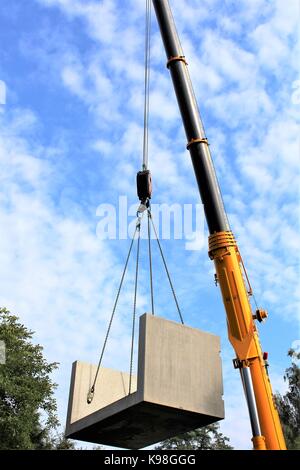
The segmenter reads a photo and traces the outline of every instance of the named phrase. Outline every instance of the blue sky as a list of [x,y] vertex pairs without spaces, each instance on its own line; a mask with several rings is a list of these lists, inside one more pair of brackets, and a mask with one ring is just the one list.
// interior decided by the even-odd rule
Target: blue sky
[[[0,224],[0,280],[1,303],[19,315],[24,323],[36,332],[35,338],[44,346],[47,359],[61,362],[55,378],[58,384],[57,396],[61,421],[65,420],[71,363],[77,359],[96,362],[128,246],[128,240],[101,240],[96,235],[98,205],[105,203],[117,204],[119,196],[126,195],[130,204],[136,203],[135,174],[141,165],[143,98],[144,0],[30,0],[26,1],[1,1],[0,104]],[[236,236],[259,304],[269,310],[270,318],[260,329],[263,348],[269,352],[273,389],[284,390],[282,375],[288,363],[286,352],[299,337],[299,123],[300,117],[299,84],[299,2],[295,0],[252,1],[172,0],[172,6],[206,129],[231,225]],[[250,448],[250,428],[239,378],[231,363],[234,354],[227,340],[225,316],[219,293],[213,282],[214,271],[205,245],[198,251],[185,251],[185,240],[172,240],[163,242],[186,323],[221,335],[225,394],[226,418],[221,427],[237,448]],[[154,181],[154,203],[199,203],[196,184],[174,95],[156,22],[153,17],[150,113],[150,164]],[[133,269],[130,265],[127,288],[123,295],[104,363],[108,367],[127,368],[129,354]],[[175,313],[158,258],[155,263],[158,314],[175,319]],[[138,314],[149,309],[146,264],[142,267]]]

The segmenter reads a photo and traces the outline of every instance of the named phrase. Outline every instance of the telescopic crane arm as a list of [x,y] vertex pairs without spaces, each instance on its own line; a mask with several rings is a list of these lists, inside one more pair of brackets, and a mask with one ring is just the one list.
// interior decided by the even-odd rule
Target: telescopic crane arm
[[264,311],[259,309],[253,314],[249,298],[251,289],[247,289],[243,276],[245,272],[241,256],[235,239],[229,225],[211,156],[208,142],[201,119],[189,74],[187,64],[180,42],[168,0],[152,0],[159,25],[167,57],[167,66],[170,71],[187,138],[187,147],[190,153],[202,201],[209,230],[209,257],[214,261],[216,272],[216,278],[220,287],[227,316],[228,336],[236,354],[234,366],[239,369],[245,393],[250,419],[253,436],[252,440],[255,449],[282,450],[286,449],[285,442],[277,410],[275,405],[265,359],[260,344],[255,321],[262,321],[268,314]]

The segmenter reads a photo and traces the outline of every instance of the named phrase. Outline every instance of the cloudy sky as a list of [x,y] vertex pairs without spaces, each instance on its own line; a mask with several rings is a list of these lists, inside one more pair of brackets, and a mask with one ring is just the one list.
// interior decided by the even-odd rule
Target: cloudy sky
[[[60,367],[54,377],[58,384],[57,397],[61,422],[65,420],[71,364],[74,360],[97,361],[130,240],[104,240],[97,233],[102,204],[111,204],[118,208],[119,196],[127,196],[129,205],[136,204],[135,175],[141,165],[143,127],[143,102],[144,0],[3,0],[0,4],[0,181],[0,282],[1,304],[20,316],[25,324],[36,332],[35,339],[45,347],[45,355],[51,361],[60,361]],[[282,375],[288,364],[286,353],[299,337],[299,127],[300,116],[299,31],[299,0],[171,0],[172,6],[206,129],[231,226],[237,238],[258,303],[269,311],[269,319],[260,329],[263,348],[269,352],[270,372],[274,389],[284,391]],[[207,256],[207,245],[199,243],[199,251],[186,251],[185,241],[172,237],[163,243],[186,324],[221,335],[226,415],[222,428],[236,448],[250,448],[250,428],[238,373],[232,369],[233,352],[227,340],[225,316],[218,289],[214,286],[213,267]],[[182,127],[155,18],[153,16],[150,112],[150,165],[154,182],[153,202],[157,204],[198,204],[199,197]],[[109,367],[128,369],[134,267],[132,262],[103,364]],[[176,320],[176,313],[158,255],[154,251],[157,314]],[[138,302],[138,315],[150,310],[147,281],[146,246],[142,243],[143,256]]]

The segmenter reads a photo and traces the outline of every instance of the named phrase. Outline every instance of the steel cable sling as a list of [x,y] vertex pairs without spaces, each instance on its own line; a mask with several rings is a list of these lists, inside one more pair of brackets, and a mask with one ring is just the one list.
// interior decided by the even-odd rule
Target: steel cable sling
[[[90,405],[94,396],[97,379],[100,371],[104,354],[118,303],[125,276],[135,240],[137,234],[137,246],[135,270],[134,295],[133,306],[133,313],[131,339],[130,363],[129,386],[128,394],[130,394],[132,387],[134,345],[136,314],[136,307],[138,284],[139,263],[140,253],[140,244],[141,224],[144,213],[147,209],[148,223],[148,242],[149,264],[151,267],[151,272],[150,277],[151,281],[150,286],[152,309],[154,305],[154,297],[152,265],[151,240],[150,221],[154,232],[158,247],[169,283],[181,323],[184,324],[184,322],[175,291],[174,287],[163,251],[152,216],[150,207],[146,208],[138,213],[138,217],[136,222],[136,226],[130,245],[124,268],[122,274],[116,297],[104,341],[92,386],[91,387],[88,394],[87,401]],[[141,205],[138,209],[141,210]],[[151,312],[154,316],[154,311]]]
[[131,241],[128,253],[118,289],[112,312],[105,337],[104,343],[101,352],[99,361],[97,367],[93,383],[90,389],[88,394],[87,401],[90,405],[93,399],[95,391],[95,387],[98,376],[102,362],[112,324],[115,313],[119,299],[124,280],[128,265],[133,246],[135,238],[137,233],[139,233],[139,239],[140,237],[140,219],[139,216],[136,223],[136,227]]
[[143,154],[142,171],[138,172],[137,177],[137,191],[140,205],[137,211],[137,218],[135,231],[132,237],[128,253],[115,300],[96,371],[95,376],[87,397],[87,404],[91,403],[95,393],[95,389],[108,339],[115,314],[133,246],[137,234],[137,245],[135,271],[134,293],[131,338],[130,365],[128,394],[131,394],[133,373],[134,342],[135,338],[136,308],[137,298],[139,266],[140,250],[141,224],[145,212],[147,212],[147,226],[149,267],[150,292],[152,313],[154,316],[154,297],[153,274],[153,268],[151,242],[151,226],[152,226],[155,237],[172,293],[181,323],[184,324],[182,314],[178,302],[167,264],[152,216],[151,211],[150,201],[152,193],[152,185],[151,174],[148,169],[149,137],[149,115],[150,93],[150,68],[151,46],[151,0],[146,0],[145,31],[145,63],[144,86],[144,122],[143,145]]

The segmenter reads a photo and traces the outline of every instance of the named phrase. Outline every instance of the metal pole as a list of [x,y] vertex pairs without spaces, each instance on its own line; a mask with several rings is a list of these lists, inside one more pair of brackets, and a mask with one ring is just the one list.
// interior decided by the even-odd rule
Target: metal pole
[[249,367],[241,367],[240,370],[241,377],[247,403],[249,414],[252,432],[253,437],[252,439],[255,450],[266,450],[266,445],[265,438],[261,434],[261,432],[258,415],[254,392],[252,384],[251,375]]
[[256,405],[254,393],[252,385],[251,376],[249,368],[245,367],[240,369],[240,372],[244,390],[248,408],[249,412],[251,426],[253,437],[261,435],[261,432],[259,422]]
[[229,231],[230,229],[221,194],[204,129],[200,115],[188,70],[168,0],[152,0],[159,25],[168,61],[168,67],[170,71],[186,134],[188,142],[188,148],[190,152],[197,181],[203,205],[210,234],[217,232]]

